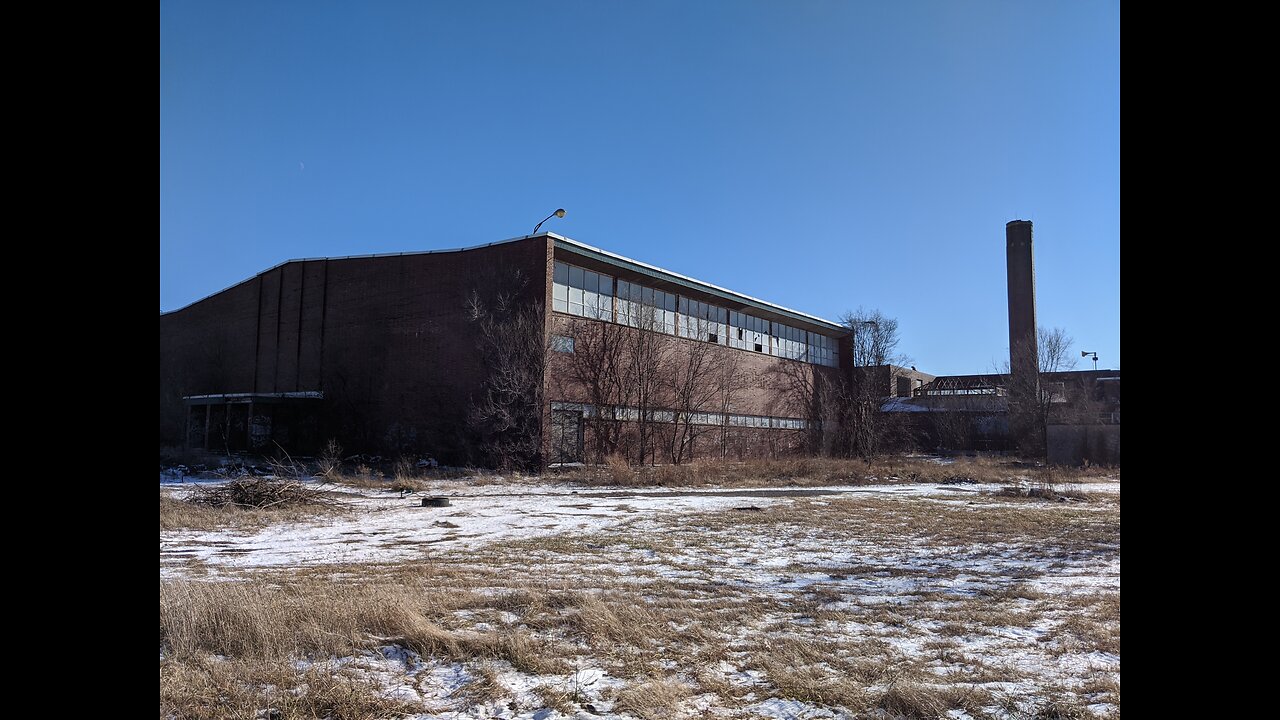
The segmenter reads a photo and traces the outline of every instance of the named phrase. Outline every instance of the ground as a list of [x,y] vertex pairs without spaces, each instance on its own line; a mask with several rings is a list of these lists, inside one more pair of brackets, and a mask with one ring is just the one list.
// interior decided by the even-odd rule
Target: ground
[[[343,487],[336,506],[279,518],[259,514],[189,522],[206,529],[166,528],[165,502],[186,497],[191,485],[161,482],[161,714],[188,717],[268,717],[562,718],[1103,717],[1119,716],[1119,475],[1075,486],[1068,501],[1008,496],[999,484],[902,483],[816,487],[657,489],[583,487],[528,479],[440,480],[412,495]],[[450,507],[421,508],[423,495],[448,495]]]

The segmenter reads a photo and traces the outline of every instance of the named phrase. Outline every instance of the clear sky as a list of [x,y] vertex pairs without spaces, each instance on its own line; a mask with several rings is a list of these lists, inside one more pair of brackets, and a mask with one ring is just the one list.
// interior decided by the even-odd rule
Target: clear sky
[[989,371],[1008,358],[1003,225],[1014,218],[1034,221],[1039,322],[1067,329],[1079,349],[1099,352],[1099,367],[1120,367],[1120,11],[1118,2],[870,2],[801,0],[666,2],[270,2],[165,0],[160,6],[160,310],[175,309],[289,258],[440,249],[520,237],[558,206],[568,211],[543,229],[785,306],[832,319],[861,305],[900,319],[903,350],[920,369],[940,375]]

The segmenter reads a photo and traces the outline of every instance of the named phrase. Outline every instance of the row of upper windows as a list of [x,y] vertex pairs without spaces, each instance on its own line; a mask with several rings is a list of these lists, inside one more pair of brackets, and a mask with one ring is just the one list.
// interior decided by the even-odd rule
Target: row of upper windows
[[[802,430],[809,426],[805,419],[714,413],[688,413],[686,418],[680,419],[694,425],[702,425],[788,429]],[[558,411],[581,411],[586,418],[596,418],[601,416],[602,410],[591,404],[581,403],[551,402],[551,409]],[[639,421],[641,411],[635,407],[618,407],[603,407],[603,415],[622,421]],[[672,410],[652,409],[648,414],[650,422],[676,422],[677,412]]]
[[833,367],[840,365],[835,338],[804,330],[622,280],[616,280],[616,294],[613,277],[558,261],[554,265],[553,310],[579,316],[615,322],[761,353]]

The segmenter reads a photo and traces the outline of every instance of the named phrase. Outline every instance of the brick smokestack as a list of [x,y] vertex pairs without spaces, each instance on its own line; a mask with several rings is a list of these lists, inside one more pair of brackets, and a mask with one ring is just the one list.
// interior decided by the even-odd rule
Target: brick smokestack
[[1023,220],[1014,220],[1006,224],[1006,250],[1010,361],[1009,408],[1010,430],[1023,451],[1036,451],[1041,444],[1035,429],[1035,404],[1038,393],[1038,359],[1032,222]]

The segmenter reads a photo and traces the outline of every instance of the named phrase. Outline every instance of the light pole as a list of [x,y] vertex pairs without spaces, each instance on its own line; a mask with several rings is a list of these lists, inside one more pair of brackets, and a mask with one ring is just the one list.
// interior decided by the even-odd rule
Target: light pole
[[562,208],[556,210],[541,221],[535,226],[531,234],[532,235],[536,235],[541,225],[554,216],[555,217],[562,218],[566,216],[566,211]]
[[1082,351],[1081,356],[1082,358],[1091,356],[1094,364],[1094,372],[1097,368],[1098,357],[1096,352]]

